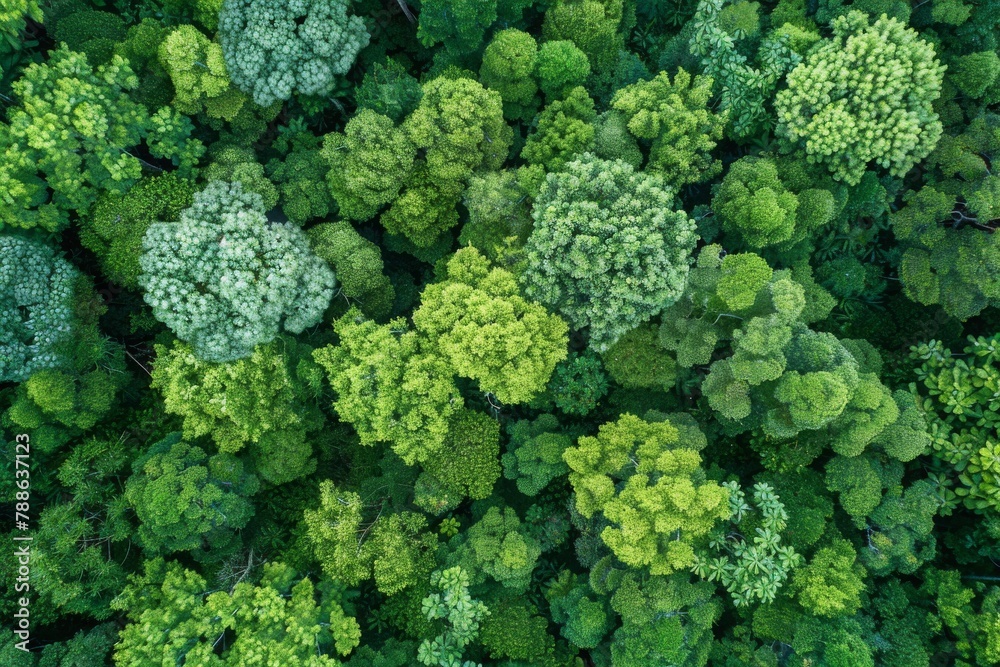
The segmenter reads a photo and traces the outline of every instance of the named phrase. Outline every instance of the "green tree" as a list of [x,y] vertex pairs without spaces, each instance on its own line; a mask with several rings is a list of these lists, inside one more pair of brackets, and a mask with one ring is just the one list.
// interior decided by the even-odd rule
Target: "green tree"
[[878,506],[868,517],[869,545],[860,552],[861,561],[875,576],[886,576],[893,572],[911,574],[933,559],[937,553],[934,520],[942,506],[938,485],[932,479],[922,479],[905,488],[900,483],[889,489]]
[[422,294],[420,307],[413,314],[414,328],[427,340],[427,347],[447,361],[458,375],[478,381],[481,391],[495,395],[503,403],[522,403],[530,401],[548,382],[557,363],[566,357],[567,327],[561,319],[521,296],[515,276],[502,268],[494,267],[473,247],[457,251],[447,263],[447,273],[443,281],[427,286]]
[[476,51],[482,43],[486,32],[497,18],[497,0],[427,0],[421,7],[417,35],[422,44],[427,47],[442,43],[446,50],[459,54],[466,54]]
[[623,18],[624,3],[617,0],[560,0],[551,4],[546,11],[542,31],[543,41],[571,41],[586,55],[589,61],[591,72],[600,77],[606,77],[614,69],[620,50],[624,47],[622,35],[618,30]]
[[519,261],[521,251],[532,229],[531,208],[535,177],[545,177],[540,167],[526,167],[518,170],[504,170],[473,175],[463,196],[463,202],[468,212],[468,221],[463,225],[459,238],[460,245],[472,245],[493,262],[503,266],[511,266]]
[[553,405],[562,412],[569,415],[584,416],[593,412],[602,398],[608,393],[608,379],[603,369],[600,357],[588,349],[582,354],[573,352],[556,366],[545,392],[536,399],[536,404]]
[[443,232],[456,225],[459,219],[456,208],[467,180],[476,171],[498,170],[506,158],[512,138],[512,129],[503,121],[502,100],[496,91],[486,89],[475,80],[461,76],[441,76],[423,84],[423,96],[416,110],[404,121],[402,128],[409,140],[422,157],[407,178],[404,192],[381,218],[381,222],[390,233],[401,236],[418,248],[427,248],[440,239]]
[[[603,577],[602,592],[609,593],[611,606],[621,619],[621,626],[614,632],[610,648],[612,664],[616,667],[637,667],[652,664],[704,665],[712,644],[712,625],[721,616],[722,606],[715,598],[712,584],[701,582],[692,583],[688,575],[679,573],[669,576],[652,576],[638,571],[612,572]],[[594,570],[603,574],[604,570],[599,567]]]
[[484,516],[466,531],[464,545],[468,550],[476,566],[514,594],[522,594],[528,590],[533,570],[541,553],[540,545],[530,536],[514,510],[509,507],[498,508],[494,506],[487,511]]
[[[890,391],[880,381],[876,372],[882,363],[874,349],[853,341],[842,341],[832,334],[810,330],[802,321],[806,304],[804,288],[783,272],[765,284],[765,290],[751,303],[759,314],[735,320],[737,328],[731,330],[733,356],[713,362],[701,389],[722,422],[737,431],[759,427],[767,437],[788,441],[797,437],[801,444],[815,443],[813,458],[827,445],[844,456],[857,456],[888,426],[898,419],[899,411]],[[699,345],[697,361],[706,363],[717,340],[718,331],[695,322],[681,326],[673,322],[662,327],[671,337],[666,346],[681,345],[691,335]],[[746,285],[734,285],[735,294],[751,295],[743,291]],[[767,278],[767,271],[758,273],[759,285]],[[673,313],[666,313],[666,323]]]
[[[8,326],[10,338],[6,347],[0,347],[0,373],[22,373],[19,386],[5,393],[11,399],[3,416],[3,425],[13,428],[31,430],[33,446],[49,453],[109,417],[121,392],[132,380],[125,367],[125,355],[122,345],[106,337],[98,327],[99,318],[108,311],[102,298],[95,292],[93,282],[44,246],[16,237],[0,237],[1,270],[6,262],[28,280],[16,280],[6,285],[9,308],[0,321]],[[16,242],[6,246],[12,252],[4,253],[4,239]],[[36,300],[54,297],[59,301],[54,303]],[[44,332],[33,331],[38,326],[52,327]],[[69,299],[61,304],[63,294],[69,292]],[[36,269],[38,274],[28,274],[25,269]]]
[[[680,296],[688,273],[689,254],[695,242],[694,225],[683,212],[672,211],[672,194],[657,176],[638,172],[622,161],[609,162],[585,153],[579,160],[567,164],[565,172],[549,175],[534,205],[535,226],[526,247],[528,265],[523,277],[526,295],[560,312],[577,330],[588,326],[592,348],[603,352],[623,334],[661,311]],[[613,218],[622,226],[609,226],[606,221]]]
[[793,569],[800,565],[803,559],[791,546],[781,545],[781,535],[787,526],[788,514],[774,489],[765,483],[759,482],[753,486],[753,505],[748,503],[744,492],[736,481],[722,484],[729,489],[730,528],[715,529],[709,548],[720,555],[713,558],[698,555],[691,571],[710,581],[718,580],[730,594],[736,607],[748,605],[756,600],[766,603],[772,602]]
[[482,64],[480,68],[480,81],[485,86],[500,93],[503,100],[505,117],[512,119],[526,119],[533,115],[537,106],[536,97],[537,87],[534,77],[538,48],[534,38],[528,33],[515,29],[508,29],[496,33],[484,51]]
[[593,102],[585,88],[579,86],[570,90],[564,98],[551,101],[537,117],[535,131],[530,134],[521,153],[522,158],[530,164],[542,165],[548,171],[559,171],[568,162],[592,147],[595,130],[594,123],[596,116]]
[[453,380],[453,372],[448,363],[423,349],[418,333],[408,330],[404,319],[396,319],[382,326],[361,317],[357,310],[352,310],[334,324],[340,339],[339,345],[316,349],[313,357],[323,367],[336,394],[334,406],[340,418],[354,426],[363,444],[390,442],[395,452],[409,464],[427,459],[432,452],[441,448],[449,429],[449,419],[462,405],[462,398]]
[[1000,100],[1000,92],[996,87],[997,78],[1000,73],[1000,58],[995,51],[987,50],[956,57],[953,65],[949,67],[948,76],[959,90],[970,98],[978,99],[983,98],[986,103],[995,103]]
[[893,393],[893,398],[897,405],[900,416],[895,422],[887,427],[873,442],[892,458],[906,463],[928,452],[932,446],[933,439],[928,430],[927,421],[915,395],[909,391],[898,390]]
[[259,483],[255,476],[246,472],[241,461],[229,454],[217,454],[211,457],[199,447],[184,442],[180,433],[173,433],[153,445],[132,463],[133,473],[126,485],[125,498],[141,522],[135,537],[149,555],[167,554],[179,551],[192,551],[201,559],[217,558],[238,546],[239,539],[236,533],[247,524],[254,514],[254,506],[248,498],[258,491]]
[[412,512],[388,513],[384,505],[364,503],[358,493],[339,489],[327,479],[319,485],[319,507],[305,511],[304,524],[315,555],[326,575],[348,586],[354,586],[373,577],[379,590],[386,595],[392,595],[424,581],[434,564],[433,551],[437,544],[435,534],[426,531],[427,521],[422,515]]
[[803,148],[811,160],[826,165],[837,180],[857,185],[870,162],[874,162],[900,178],[933,150],[942,133],[942,125],[932,105],[940,94],[944,69],[936,60],[933,46],[919,38],[918,33],[896,19],[883,16],[870,25],[866,13],[853,11],[832,21],[833,37],[812,50],[807,58],[787,75],[788,88],[777,93],[776,100],[780,135]]
[[[115,405],[117,395],[130,380],[125,371],[124,356],[121,346],[105,338],[92,326],[78,326],[73,342],[78,344],[62,369],[45,368],[35,372],[17,388],[10,408],[4,416],[11,424],[28,429],[39,429],[47,426],[68,427],[67,436],[90,429],[106,417]],[[49,448],[42,445],[44,437],[38,437],[39,446]],[[85,340],[91,336],[96,338],[92,341]]]
[[963,320],[978,314],[986,307],[1000,303],[1000,285],[996,278],[996,267],[1000,266],[1000,238],[992,233],[994,222],[1000,215],[1000,180],[991,173],[992,158],[1000,154],[1000,116],[986,113],[972,120],[958,136],[945,135],[927,160],[923,188],[904,194],[905,205],[890,216],[893,231],[904,250],[899,275],[906,295],[913,300],[926,305],[940,304],[948,314]]
[[603,364],[609,375],[616,383],[626,388],[669,389],[675,385],[677,366],[672,357],[666,354],[665,349],[660,345],[657,329],[652,323],[644,323],[623,335],[602,354]]
[[472,78],[440,76],[423,85],[423,96],[417,108],[403,123],[403,129],[416,148],[423,151],[429,176],[435,181],[465,181],[475,170],[498,170],[506,159],[512,139],[512,129],[503,121],[502,98],[496,91],[488,90]]
[[[703,73],[713,80],[720,99],[720,107],[727,115],[728,126],[735,137],[743,139],[771,129],[776,122],[769,107],[776,88],[788,71],[801,62],[801,56],[790,47],[791,37],[787,32],[789,26],[781,20],[781,3],[772,14],[772,24],[780,29],[759,42],[756,56],[760,67],[752,67],[745,53],[755,41],[743,26],[734,26],[727,19],[728,10],[755,7],[754,3],[738,2],[725,7],[726,0],[700,0],[691,22],[690,52],[700,58]],[[819,35],[812,31],[802,32],[800,39],[808,45],[819,39]]]
[[423,94],[419,83],[400,62],[392,58],[386,58],[384,62],[375,62],[370,70],[366,72],[362,81],[355,91],[355,98],[359,109],[370,109],[381,115],[388,116],[395,123],[399,123],[416,108]]
[[832,667],[874,667],[875,663],[872,647],[858,621],[851,619],[837,619],[833,621],[826,619],[809,618],[797,625],[791,647],[802,665],[817,664]]
[[427,252],[432,259],[437,259],[451,248],[452,238],[445,233],[459,223],[458,207],[464,187],[460,181],[434,179],[426,163],[418,162],[408,176],[403,193],[395,200],[390,208],[380,217],[380,221],[389,234],[401,240],[403,251]]
[[416,481],[414,503],[431,513],[440,514],[444,509],[438,506],[442,498],[447,500],[449,506],[456,505],[465,498],[480,500],[488,498],[493,491],[494,484],[500,476],[499,452],[500,428],[498,422],[486,414],[466,409],[459,409],[451,417],[448,428],[448,433],[441,448],[431,453],[421,463],[424,471]]
[[328,166],[321,152],[319,138],[307,132],[293,132],[289,131],[291,138],[282,142],[291,147],[291,152],[281,161],[272,158],[265,166],[265,171],[269,179],[276,184],[280,197],[280,207],[289,220],[299,225],[303,225],[315,218],[325,218],[333,206],[333,202],[326,184]]
[[362,237],[347,221],[322,222],[306,231],[314,252],[334,269],[339,284],[340,294],[347,298],[367,316],[379,320],[386,318],[390,313],[395,299],[395,289],[385,273],[380,246]]
[[38,370],[57,367],[65,364],[66,349],[73,334],[73,305],[78,272],[68,261],[57,255],[50,246],[18,236],[3,234],[0,238],[0,303],[4,304],[0,314],[0,382],[22,382]]
[[[176,563],[157,560],[147,561],[143,575],[135,577],[115,603],[115,608],[127,613],[130,623],[126,625],[115,648],[115,663],[121,667],[141,667],[162,663],[232,665],[279,664],[291,667],[335,667],[341,663],[330,655],[347,655],[360,643],[361,631],[355,619],[347,615],[338,602],[307,578],[299,578],[291,567],[279,562],[265,564],[261,581],[257,585],[242,580],[230,590],[212,590],[202,576]],[[228,637],[223,644],[219,638]]]
[[347,74],[360,50],[368,45],[370,37],[362,19],[347,14],[348,0],[303,1],[274,7],[263,0],[226,0],[222,5],[218,21],[219,37],[227,68],[233,83],[252,96],[257,105],[268,106],[278,101],[289,99],[295,92],[304,95],[326,95],[335,87],[335,77]]
[[244,191],[240,184],[215,181],[195,196],[193,205],[182,212],[177,223],[157,222],[149,226],[144,239],[139,282],[155,316],[169,326],[181,339],[191,344],[196,355],[204,361],[224,362],[250,356],[255,345],[272,341],[279,333],[279,327],[296,334],[319,321],[333,294],[334,276],[330,268],[311,252],[306,236],[292,223],[270,223],[265,216],[260,195]]
[[649,566],[651,574],[668,574],[691,566],[695,562],[694,545],[709,533],[717,521],[730,517],[729,490],[707,479],[700,466],[701,458],[690,442],[681,442],[679,431],[669,421],[649,422],[626,413],[616,421],[601,426],[596,436],[581,436],[576,447],[567,449],[563,455],[570,468],[569,479],[575,493],[575,508],[587,519],[599,511],[610,524],[601,531],[601,538],[621,561],[633,567]]
[[859,521],[870,515],[881,502],[884,489],[898,485],[901,477],[901,470],[898,463],[885,466],[877,459],[867,455],[855,457],[836,456],[826,464],[826,485],[829,490],[839,493],[840,505],[847,514]]
[[269,212],[277,205],[279,198],[278,190],[265,173],[265,167],[260,162],[254,150],[250,147],[227,141],[220,141],[211,145],[209,149],[210,162],[203,171],[203,177],[208,181],[238,182],[246,192],[255,193],[261,197],[263,212]]
[[572,437],[561,428],[556,417],[550,414],[542,414],[533,421],[519,420],[508,427],[510,438],[507,451],[502,458],[505,478],[516,480],[518,489],[523,493],[530,496],[538,495],[552,480],[568,472],[569,468],[563,459],[563,452],[572,445]]
[[801,605],[813,615],[825,617],[851,616],[858,611],[862,604],[860,596],[865,587],[866,570],[857,561],[857,555],[850,543],[844,540],[836,540],[828,546],[820,548],[806,564],[795,571],[791,586]]
[[159,47],[172,29],[154,18],[148,17],[127,28],[125,38],[114,45],[114,52],[129,62],[130,66],[139,78],[139,86],[132,92],[133,98],[149,108],[155,108],[170,104],[173,96],[172,83],[169,76],[159,61]]
[[492,658],[506,658],[517,661],[533,661],[548,664],[545,660],[550,660],[555,651],[555,640],[548,632],[548,619],[532,604],[523,600],[515,600],[490,608],[490,614],[483,619],[479,640]]
[[733,234],[753,250],[775,245],[789,245],[814,234],[831,219],[834,212],[834,197],[828,190],[813,188],[797,193],[791,192],[779,178],[779,164],[768,158],[745,157],[733,163],[713,197],[712,208],[719,218],[724,231]]
[[423,665],[439,667],[470,667],[472,663],[460,661],[466,647],[478,636],[481,623],[490,612],[484,603],[471,597],[469,593],[469,576],[459,566],[431,573],[430,581],[433,591],[421,601],[421,612],[429,620],[443,629],[434,639],[424,639],[418,649],[418,661]]
[[787,277],[778,283],[773,271],[760,256],[750,253],[723,253],[721,246],[712,244],[701,249],[683,295],[675,304],[664,311],[659,332],[659,342],[665,349],[675,352],[678,365],[685,367],[709,364],[718,345],[732,339],[735,332],[752,311],[787,313],[784,317],[795,318],[801,311],[800,292]]
[[504,123],[501,97],[496,91],[486,89],[475,80],[458,75],[437,77],[423,85],[423,96],[417,108],[402,124],[402,130],[415,151],[419,151],[421,156],[399,184],[406,188],[379,220],[390,234],[404,237],[418,249],[429,248],[442,237],[442,233],[456,225],[459,219],[456,208],[468,178],[476,171],[498,170],[507,156],[512,138],[512,129]]
[[343,133],[333,133],[326,135],[321,153],[330,168],[327,174],[327,180],[331,193],[343,216],[353,220],[366,220],[374,217],[381,208],[395,199],[412,167],[416,151],[405,132],[395,126],[392,119],[366,108],[362,110],[347,123]]
[[43,21],[43,12],[37,0],[12,0],[0,10],[0,31],[6,43],[16,49],[21,43],[20,35],[26,25],[25,18],[30,18],[39,23]]
[[129,461],[128,448],[123,440],[92,438],[78,443],[58,470],[58,483],[67,496],[66,501],[47,505],[38,516],[37,532],[34,536],[31,567],[39,619],[45,618],[41,606],[51,607],[63,614],[79,614],[99,620],[109,619],[113,612],[109,603],[125,586],[127,570],[122,564],[132,546],[130,539],[134,531],[129,510],[120,491]]
[[596,648],[611,628],[612,618],[606,598],[596,594],[586,581],[580,583],[577,576],[568,570],[562,570],[559,575],[550,582],[545,594],[550,606],[550,613],[553,621],[562,626],[561,635],[575,646],[584,649]]
[[180,25],[170,32],[159,46],[158,55],[160,63],[171,79],[175,93],[172,106],[182,113],[193,115],[203,111],[210,117],[232,121],[247,100],[245,95],[231,84],[223,55],[222,47],[217,43],[211,41],[192,25]]
[[993,664],[1000,662],[1000,636],[995,619],[1000,610],[1000,588],[992,586],[977,591],[962,584],[960,572],[952,570],[936,570],[930,569],[921,589],[933,596],[939,618],[956,638],[955,645],[961,658],[969,662],[957,661],[956,665]]
[[721,172],[722,165],[709,154],[723,134],[727,114],[718,115],[709,111],[707,107],[711,94],[713,79],[699,75],[693,77],[681,68],[672,81],[665,71],[650,81],[640,81],[618,90],[611,101],[611,107],[623,115],[630,133],[650,147],[646,169],[662,176],[668,185],[676,189],[689,184],[707,181]]
[[112,663],[112,649],[118,638],[118,630],[115,623],[110,622],[98,625],[88,630],[79,630],[70,640],[49,643],[38,651],[24,651],[14,645],[21,641],[9,630],[5,630],[6,637],[0,634],[0,658],[11,667],[92,667],[96,665],[110,667]]
[[322,427],[323,417],[313,402],[320,390],[322,371],[312,360],[309,347],[280,339],[269,344],[256,347],[249,357],[226,363],[200,362],[189,345],[177,342],[171,347],[157,345],[151,387],[161,391],[166,410],[183,418],[184,437],[189,440],[210,434],[220,452],[235,453],[249,445],[257,473],[268,482],[279,484],[312,473],[316,465],[309,442],[309,433]]
[[536,63],[536,72],[539,87],[549,101],[564,98],[569,91],[584,84],[591,71],[591,66],[586,54],[577,47],[571,40],[563,40],[545,41],[539,48]]
[[825,488],[823,474],[811,468],[802,468],[795,474],[768,472],[760,474],[755,478],[772,486],[780,497],[788,515],[787,525],[782,534],[782,539],[799,552],[807,552],[825,535],[828,524],[834,512],[834,500]]
[[61,17],[57,21],[49,22],[55,43],[65,43],[71,50],[85,53],[92,65],[106,65],[113,55],[115,44],[125,37],[125,22],[122,17],[110,12],[87,9],[82,9]]
[[[139,179],[143,164],[132,152],[149,135],[152,125],[147,109],[129,99],[128,92],[137,86],[138,80],[126,61],[116,56],[106,65],[93,69],[84,54],[61,48],[53,52],[45,62],[30,65],[12,88],[22,105],[9,111],[7,124],[0,125],[0,223],[23,228],[39,227],[48,231],[60,230],[69,222],[71,210],[85,216],[101,192],[107,190],[123,192]],[[172,148],[150,139],[148,147],[154,156]],[[191,139],[191,149],[202,151],[200,142]]]
[[953,353],[937,340],[911,347],[911,359],[921,364],[914,369],[919,383],[910,387],[916,396],[919,408],[929,424],[931,454],[958,484],[954,491],[968,508],[978,512],[988,512],[1000,504],[1000,480],[997,476],[997,465],[1000,449],[996,444],[999,422],[997,411],[1000,407],[994,386],[1000,376],[1000,336],[996,335],[987,338],[970,336],[961,356]]

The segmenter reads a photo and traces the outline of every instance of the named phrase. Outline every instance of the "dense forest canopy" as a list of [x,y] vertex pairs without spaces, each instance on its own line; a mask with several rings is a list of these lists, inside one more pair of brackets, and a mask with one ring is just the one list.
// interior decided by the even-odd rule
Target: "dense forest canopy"
[[3,438],[0,665],[7,667],[981,667],[1000,664],[1000,233],[1000,24],[1000,0],[0,0],[0,434]]

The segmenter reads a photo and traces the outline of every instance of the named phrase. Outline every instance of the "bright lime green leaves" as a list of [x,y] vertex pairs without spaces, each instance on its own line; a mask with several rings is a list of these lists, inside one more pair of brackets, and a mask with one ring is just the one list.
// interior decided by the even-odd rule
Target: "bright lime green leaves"
[[576,447],[565,450],[564,457],[570,468],[569,480],[575,492],[576,509],[586,518],[601,513],[610,524],[601,531],[601,538],[621,561],[633,567],[649,566],[652,574],[669,574],[694,564],[694,544],[709,533],[717,521],[730,517],[729,490],[706,480],[699,455],[691,443],[681,442],[678,430],[668,421],[650,423],[627,413],[614,422],[601,426],[596,436],[581,437]]
[[810,160],[827,165],[835,178],[857,185],[871,161],[900,178],[934,149],[942,133],[942,125],[931,103],[940,96],[944,68],[936,60],[934,47],[919,37],[917,32],[895,19],[883,16],[870,25],[864,12],[853,11],[832,21],[834,36],[812,51],[787,77],[788,88],[777,93],[776,102],[781,134],[804,148]]
[[503,403],[525,403],[543,390],[557,363],[566,357],[567,326],[560,318],[547,312],[542,306],[525,300],[521,295],[514,275],[502,268],[491,268],[488,261],[473,247],[457,251],[449,263],[446,280],[428,286],[423,293],[420,307],[413,314],[414,326],[459,375],[478,381],[481,390],[493,394]]

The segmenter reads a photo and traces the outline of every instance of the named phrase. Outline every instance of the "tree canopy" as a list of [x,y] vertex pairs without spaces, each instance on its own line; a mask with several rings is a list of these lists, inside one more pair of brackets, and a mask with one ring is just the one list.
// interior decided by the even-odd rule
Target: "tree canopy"
[[989,667],[1000,661],[1000,175],[1000,0],[0,0],[0,439],[9,444],[0,480],[8,544],[0,553],[0,667]]

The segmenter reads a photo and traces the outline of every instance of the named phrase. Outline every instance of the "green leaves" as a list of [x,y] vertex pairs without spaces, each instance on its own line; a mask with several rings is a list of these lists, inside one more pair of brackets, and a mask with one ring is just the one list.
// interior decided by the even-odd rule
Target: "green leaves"
[[154,445],[133,463],[133,475],[126,485],[125,498],[134,509],[141,523],[136,538],[149,555],[169,554],[178,551],[193,551],[202,560],[219,559],[239,545],[236,531],[244,527],[255,513],[249,498],[259,489],[257,478],[245,472],[242,463],[230,454],[218,454],[210,457],[201,448],[182,441],[180,433],[173,433]]
[[335,325],[341,343],[316,351],[313,356],[326,370],[337,395],[334,404],[341,418],[354,424],[364,445],[386,440],[407,463],[428,462],[442,446],[463,401],[453,380],[456,374],[479,382],[479,389],[506,403],[526,403],[544,388],[557,362],[566,356],[566,325],[557,317],[521,297],[512,273],[493,267],[472,247],[458,251],[447,265],[447,278],[426,288],[414,317],[415,331],[408,331],[404,320],[396,319],[383,326],[361,319],[357,310],[350,311]]
[[509,427],[511,437],[508,452],[503,455],[504,475],[510,479],[515,479],[519,490],[526,495],[535,496],[553,479],[569,471],[562,454],[572,443],[572,438],[560,430],[559,423],[555,416],[544,414],[533,421],[523,420],[517,422]]
[[466,533],[466,544],[477,567],[513,593],[522,594],[527,591],[537,560],[541,553],[540,545],[531,537],[513,509],[491,507],[481,519],[470,527]]
[[456,252],[448,263],[446,280],[427,286],[421,298],[421,305],[413,314],[414,327],[428,342],[428,347],[448,362],[457,374],[478,381],[481,391],[493,394],[503,403],[526,403],[545,387],[557,363],[566,357],[567,327],[561,319],[521,296],[514,275],[502,268],[491,268],[488,261],[474,248],[465,248]]
[[272,341],[282,328],[295,334],[318,322],[331,298],[335,281],[332,271],[310,251],[306,236],[291,223],[270,223],[265,216],[260,195],[244,191],[240,183],[212,182],[194,197],[193,205],[181,213],[179,222],[151,224],[144,238],[139,283],[145,290],[144,297],[156,317],[171,327],[180,339],[190,343],[200,360],[222,362],[248,357],[256,345]]
[[592,349],[604,351],[623,334],[653,316],[680,296],[688,272],[689,254],[695,241],[694,226],[684,213],[672,211],[672,193],[657,176],[636,172],[623,161],[605,161],[585,153],[559,173],[549,175],[536,201],[534,211],[535,226],[526,247],[528,265],[522,279],[528,297],[537,300],[562,314],[575,329],[589,328]]
[[872,161],[900,178],[933,150],[942,133],[942,125],[931,104],[940,96],[944,68],[936,60],[933,46],[919,38],[917,33],[894,18],[882,17],[869,26],[867,15],[853,11],[832,21],[834,37],[819,46],[787,76],[788,88],[777,93],[776,100],[780,134],[803,148],[810,159],[827,166],[835,178],[856,185]]
[[12,88],[23,105],[12,109],[8,124],[0,127],[0,224],[53,231],[66,227],[70,212],[87,213],[102,190],[123,192],[140,177],[142,169],[141,161],[131,153],[150,130],[148,110],[129,99],[127,92],[139,84],[127,61],[115,56],[108,65],[92,69],[84,54],[58,48],[45,63],[30,65]]
[[1000,468],[997,463],[1000,452],[996,446],[998,424],[997,411],[1000,406],[1000,370],[996,366],[1000,336],[970,338],[962,356],[954,355],[938,341],[911,347],[911,359],[924,362],[915,370],[921,385],[911,385],[911,391],[917,398],[917,407],[928,421],[932,436],[930,442],[934,456],[951,468],[950,475],[961,484],[954,492],[963,499],[965,506],[978,512],[987,512],[1000,505]]
[[731,595],[734,604],[739,607],[758,601],[765,603],[773,602],[779,590],[793,569],[802,563],[802,558],[791,546],[781,545],[781,534],[787,526],[788,515],[773,488],[765,483],[756,483],[753,488],[753,507],[746,502],[745,494],[736,481],[722,484],[729,490],[730,529],[715,529],[709,547],[721,556],[697,555],[691,570],[699,576],[710,581],[719,581]]
[[710,152],[721,137],[727,114],[717,115],[707,110],[713,79],[699,75],[694,77],[681,68],[672,81],[665,71],[650,81],[641,81],[618,90],[611,101],[611,107],[624,115],[629,132],[635,137],[649,143],[650,149],[646,169],[662,176],[667,185],[677,190],[688,184],[704,182],[721,172],[722,164],[712,159]]
[[347,73],[360,50],[369,44],[369,34],[361,18],[347,15],[348,4],[346,0],[306,1],[295,4],[273,7],[262,0],[226,0],[219,15],[219,36],[229,74],[235,84],[253,97],[254,102],[263,107],[289,98],[295,93],[306,95],[325,95],[335,87],[335,77]]
[[[340,663],[329,654],[347,655],[360,642],[360,628],[338,603],[321,593],[316,601],[317,589],[309,579],[299,579],[290,567],[279,562],[267,563],[259,586],[242,580],[229,591],[211,591],[203,577],[173,562],[167,564],[158,559],[147,563],[145,576],[136,577],[117,602],[118,608],[127,611],[131,621],[123,630],[115,652],[115,662],[124,667],[144,667],[151,664],[177,663],[229,665],[280,664],[292,667],[336,667]],[[220,637],[229,637],[224,645]]]
[[614,422],[601,426],[596,437],[581,437],[576,447],[567,449],[563,455],[571,470],[569,478],[575,492],[575,507],[587,519],[599,511],[610,524],[601,531],[601,538],[621,561],[633,567],[649,566],[651,574],[668,574],[686,568],[694,562],[693,544],[710,532],[717,520],[729,517],[728,490],[706,479],[700,466],[701,458],[690,443],[680,442],[678,430],[667,421],[650,423],[627,413]]
[[421,611],[431,621],[442,620],[445,630],[432,639],[424,639],[418,649],[418,659],[421,664],[438,667],[463,667],[471,663],[460,663],[465,648],[478,634],[481,622],[490,613],[486,605],[470,596],[468,591],[469,578],[460,566],[432,572],[430,583],[435,592],[431,593],[422,600]]
[[[773,272],[761,258],[750,253],[720,256],[719,245],[703,247],[683,297],[663,314],[659,344],[676,352],[679,365],[686,366],[712,363],[700,389],[722,422],[735,432],[759,427],[767,437],[789,441],[797,436],[805,442],[817,442],[816,455],[826,444],[845,456],[856,456],[899,416],[899,410],[891,394],[869,367],[880,367],[880,358],[865,356],[874,351],[805,326],[806,289],[789,271]],[[712,361],[718,344],[729,340],[733,355]]]
[[[745,49],[737,46],[737,40],[748,37],[746,29],[736,28],[730,33],[726,24],[727,10],[741,11],[741,7],[752,7],[746,3],[733,4],[724,9],[725,0],[701,0],[690,24],[692,28],[689,48],[691,53],[700,57],[703,71],[714,83],[730,131],[736,138],[745,139],[770,130],[774,123],[769,107],[770,99],[783,76],[802,59],[790,48],[788,36],[776,31],[761,41],[757,50],[758,69],[748,64]],[[803,41],[810,42],[819,38],[813,33],[805,33]],[[775,28],[782,28],[781,21],[775,19]],[[746,38],[745,43],[754,41]],[[775,16],[780,12],[776,7]]]

